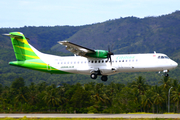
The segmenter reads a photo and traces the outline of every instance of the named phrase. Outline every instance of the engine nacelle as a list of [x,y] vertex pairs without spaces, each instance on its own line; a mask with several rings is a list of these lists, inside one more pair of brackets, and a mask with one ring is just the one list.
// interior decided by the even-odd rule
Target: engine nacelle
[[108,52],[109,51],[103,50],[95,50],[95,53],[87,53],[86,56],[96,58],[107,58]]

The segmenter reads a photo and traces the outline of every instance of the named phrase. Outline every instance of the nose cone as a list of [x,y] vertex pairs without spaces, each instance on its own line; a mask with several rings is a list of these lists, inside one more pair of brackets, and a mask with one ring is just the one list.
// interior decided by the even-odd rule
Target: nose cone
[[174,61],[172,61],[172,67],[175,68],[178,66],[178,65],[179,64]]

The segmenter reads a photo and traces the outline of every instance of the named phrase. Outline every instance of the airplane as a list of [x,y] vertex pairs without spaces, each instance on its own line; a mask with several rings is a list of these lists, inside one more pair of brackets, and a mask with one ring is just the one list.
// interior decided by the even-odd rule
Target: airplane
[[159,71],[163,71],[168,78],[168,71],[175,68],[179,65],[175,61],[171,60],[167,55],[160,53],[155,53],[157,52],[152,53],[136,54],[118,54],[114,55],[114,53],[110,51],[109,47],[107,52],[107,50],[95,50],[91,49],[66,41],[59,41],[58,43],[65,46],[68,51],[74,53],[74,56],[57,56],[43,53],[39,51],[29,44],[27,40],[30,40],[24,36],[22,32],[11,32],[8,34],[2,34],[11,38],[12,45],[15,53],[16,61],[9,62],[9,65],[17,66],[50,73],[55,74],[79,74],[90,75],[90,78],[95,79],[100,75],[102,81],[107,81],[108,77],[107,76],[119,73],[126,72],[138,72]]

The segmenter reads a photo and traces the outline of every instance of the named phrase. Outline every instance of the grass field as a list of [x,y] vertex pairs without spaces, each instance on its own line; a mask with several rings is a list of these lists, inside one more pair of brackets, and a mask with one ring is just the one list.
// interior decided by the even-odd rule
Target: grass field
[[132,119],[120,118],[28,118],[24,117],[22,118],[0,118],[0,120],[180,120],[180,118],[175,119],[169,118],[170,119],[160,118],[135,118],[137,119],[133,118]]

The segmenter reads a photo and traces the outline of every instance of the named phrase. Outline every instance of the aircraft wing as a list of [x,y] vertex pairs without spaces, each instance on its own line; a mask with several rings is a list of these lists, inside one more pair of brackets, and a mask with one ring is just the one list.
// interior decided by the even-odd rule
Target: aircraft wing
[[89,53],[95,53],[96,51],[82,46],[72,43],[68,41],[59,41],[58,43],[65,46],[67,50],[77,55],[87,57],[86,54]]

